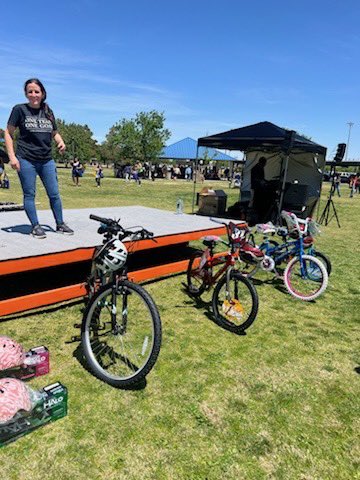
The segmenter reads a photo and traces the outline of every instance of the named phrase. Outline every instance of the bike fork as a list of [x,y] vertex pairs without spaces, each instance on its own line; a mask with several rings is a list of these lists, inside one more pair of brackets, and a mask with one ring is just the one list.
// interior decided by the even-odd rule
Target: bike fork
[[[232,267],[229,267],[226,272],[226,295],[225,293],[226,300],[230,301],[232,298],[231,299],[230,285],[231,273],[233,269]],[[235,282],[234,289],[234,295],[237,300],[238,297],[238,289],[237,282]]]
[[[123,334],[126,330],[127,323],[128,303],[128,292],[126,291],[126,287],[118,285],[118,281],[117,279],[113,286],[112,291],[112,296],[111,317],[113,334]],[[121,323],[117,322],[118,316],[118,309],[117,305],[118,293],[120,293],[122,301],[121,310]]]

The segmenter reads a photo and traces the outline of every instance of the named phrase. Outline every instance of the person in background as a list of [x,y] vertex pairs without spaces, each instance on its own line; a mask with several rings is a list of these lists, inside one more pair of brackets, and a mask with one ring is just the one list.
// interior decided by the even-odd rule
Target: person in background
[[75,186],[80,186],[79,179],[83,174],[83,166],[80,162],[78,158],[77,157],[71,162],[72,170],[72,179]]
[[127,163],[124,168],[123,172],[124,174],[125,181],[128,182],[131,180],[131,170],[132,172],[131,165],[128,163]]
[[360,180],[358,172],[355,177],[355,193],[360,193],[359,191],[360,187]]
[[334,188],[337,193],[339,197],[341,197],[340,188],[340,177],[338,173],[335,173],[333,181],[334,181]]
[[139,186],[141,185],[141,180],[139,176],[139,165],[137,164],[135,164],[132,169],[131,171],[131,175],[133,179],[134,179],[136,184]]
[[2,188],[4,187],[5,171],[5,167],[2,159],[0,157],[0,188]]
[[[27,103],[15,105],[11,112],[5,132],[5,142],[10,161],[11,167],[17,171],[23,191],[25,212],[31,224],[31,234],[34,238],[43,239],[46,235],[39,222],[35,205],[36,183],[36,177],[39,176],[46,190],[56,223],[56,232],[70,236],[74,233],[72,229],[64,223],[61,198],[59,191],[55,162],[52,158],[52,140],[55,140],[58,149],[61,154],[65,151],[65,144],[57,129],[55,117],[53,112],[45,101],[47,96],[45,88],[39,79],[33,78],[26,81],[24,87],[25,95],[28,101]],[[14,136],[16,129],[19,129],[19,135],[16,143],[16,153],[14,149]]]
[[355,192],[356,194],[357,187],[357,183],[358,179],[357,175],[351,175],[349,184],[350,192],[350,198],[353,198],[354,194]]
[[95,178],[97,187],[100,187],[101,185],[101,179],[104,177],[102,168],[100,164],[97,164],[95,168]]
[[266,157],[260,157],[258,162],[251,170],[251,187],[254,193],[253,200],[253,207],[258,217],[257,221],[260,223],[266,220],[265,217],[266,213],[269,208],[266,197],[266,187],[267,183],[265,179],[265,173],[264,171],[267,161]]
[[188,165],[185,170],[185,178],[187,181],[191,181],[192,175],[192,170],[190,165]]

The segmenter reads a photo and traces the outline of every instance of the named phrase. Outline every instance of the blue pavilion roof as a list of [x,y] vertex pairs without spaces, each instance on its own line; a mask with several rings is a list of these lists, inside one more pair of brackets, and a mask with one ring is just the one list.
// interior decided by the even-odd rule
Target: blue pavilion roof
[[[187,137],[164,148],[160,158],[165,158],[183,160],[187,159],[191,160],[196,159],[197,147],[197,141],[189,137]],[[206,158],[211,160],[240,161],[235,158],[225,154],[213,148],[205,147],[199,147],[198,155],[197,159],[202,159]]]

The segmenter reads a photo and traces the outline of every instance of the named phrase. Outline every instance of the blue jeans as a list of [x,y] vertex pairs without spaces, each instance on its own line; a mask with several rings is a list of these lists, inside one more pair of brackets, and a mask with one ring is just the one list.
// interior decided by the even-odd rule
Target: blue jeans
[[39,223],[35,205],[36,183],[36,177],[38,174],[45,188],[50,201],[50,205],[57,225],[63,224],[62,205],[58,187],[58,183],[56,171],[56,166],[54,160],[40,161],[29,161],[22,158],[18,158],[20,165],[20,170],[18,173],[20,179],[24,197],[24,209],[33,227]]

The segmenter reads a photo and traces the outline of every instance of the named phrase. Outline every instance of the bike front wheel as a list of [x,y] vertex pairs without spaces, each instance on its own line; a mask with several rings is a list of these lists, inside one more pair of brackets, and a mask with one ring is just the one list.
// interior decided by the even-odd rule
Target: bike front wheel
[[309,301],[316,299],[324,292],[327,287],[328,281],[328,276],[325,265],[316,257],[309,255],[302,255],[302,257],[295,257],[288,263],[284,272],[284,282],[287,289],[291,295],[300,300]]
[[219,325],[226,329],[235,333],[241,333],[247,329],[255,320],[258,310],[258,295],[256,289],[249,279],[238,272],[233,270],[230,274],[228,282],[226,274],[220,279],[215,288],[212,299],[212,306],[216,321]]
[[135,384],[144,379],[156,362],[161,347],[161,320],[156,306],[152,298],[142,287],[127,280],[119,282],[117,287],[109,284],[101,288],[90,301],[84,313],[81,336],[82,349],[87,363],[92,373],[98,378],[114,387],[125,388]]

